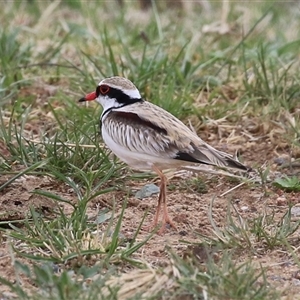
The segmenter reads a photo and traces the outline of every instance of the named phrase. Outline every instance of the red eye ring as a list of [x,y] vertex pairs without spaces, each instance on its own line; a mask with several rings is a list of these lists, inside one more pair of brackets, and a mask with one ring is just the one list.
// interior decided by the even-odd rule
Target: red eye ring
[[100,93],[103,95],[107,94],[110,90],[110,87],[106,85],[101,85],[100,88]]

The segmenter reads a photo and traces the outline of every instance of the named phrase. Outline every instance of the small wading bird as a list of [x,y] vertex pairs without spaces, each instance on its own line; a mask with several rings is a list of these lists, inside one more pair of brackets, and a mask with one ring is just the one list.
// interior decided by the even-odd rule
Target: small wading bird
[[162,225],[160,233],[164,231],[167,223],[172,227],[176,229],[175,225],[168,214],[166,199],[166,189],[167,179],[162,170],[170,169],[193,163],[206,164],[221,167],[235,168],[244,171],[251,170],[249,168],[238,161],[228,154],[217,150],[206,143],[179,120],[171,114],[163,109],[153,104],[142,99],[139,91],[131,81],[122,77],[113,77],[104,79],[100,82],[95,91],[88,94],[79,100],[80,102],[96,100],[104,108],[101,117],[102,129],[101,129],[104,142],[117,157],[134,169],[145,171],[155,171],[161,180],[159,197],[153,224],[153,228],[158,225],[160,208],[163,206],[163,212]]

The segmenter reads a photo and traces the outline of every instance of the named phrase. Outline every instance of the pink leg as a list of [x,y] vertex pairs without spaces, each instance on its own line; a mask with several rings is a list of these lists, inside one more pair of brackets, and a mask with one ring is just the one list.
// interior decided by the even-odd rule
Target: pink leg
[[162,194],[162,189],[160,186],[160,191],[159,195],[158,202],[156,209],[154,220],[151,225],[145,226],[144,227],[145,230],[151,231],[157,227],[158,225],[160,209],[161,209],[162,200],[163,192]]
[[176,226],[175,225],[171,219],[168,214],[166,199],[166,191],[167,179],[160,169],[155,166],[153,166],[153,171],[155,171],[159,176],[161,180],[160,188],[160,192],[154,220],[153,225],[153,227],[156,227],[158,223],[160,209],[162,202],[163,204],[163,211],[162,226],[158,233],[161,234],[165,232],[167,223],[172,227],[177,230]]

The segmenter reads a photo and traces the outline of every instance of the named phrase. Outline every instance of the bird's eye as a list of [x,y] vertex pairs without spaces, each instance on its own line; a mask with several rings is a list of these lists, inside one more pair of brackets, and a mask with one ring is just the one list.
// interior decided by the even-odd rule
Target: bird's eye
[[110,87],[106,85],[101,85],[100,88],[100,93],[103,95],[107,94],[110,90]]

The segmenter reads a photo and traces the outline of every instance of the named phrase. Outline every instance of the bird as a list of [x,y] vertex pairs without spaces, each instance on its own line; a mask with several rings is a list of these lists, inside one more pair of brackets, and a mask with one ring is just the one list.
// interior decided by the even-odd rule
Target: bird
[[[163,171],[178,168],[185,165],[198,164],[203,164],[215,166],[223,168],[231,168],[246,172],[252,169],[237,160],[236,158],[229,154],[220,151],[214,148],[205,142],[181,121],[173,115],[162,108],[143,99],[138,89],[129,79],[117,76],[102,79],[94,91],[79,99],[79,102],[91,101],[95,100],[102,106],[103,110],[100,118],[101,130],[103,140],[107,146],[120,160],[124,162],[132,168],[141,171],[151,171],[157,174],[160,179],[160,190],[153,223],[148,227],[151,229],[156,228],[161,225],[159,233],[164,233],[168,223],[171,228],[178,229],[168,213],[166,197],[167,191],[167,178]],[[163,212],[161,223],[159,221],[161,207]]]

